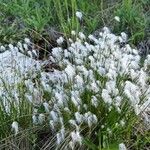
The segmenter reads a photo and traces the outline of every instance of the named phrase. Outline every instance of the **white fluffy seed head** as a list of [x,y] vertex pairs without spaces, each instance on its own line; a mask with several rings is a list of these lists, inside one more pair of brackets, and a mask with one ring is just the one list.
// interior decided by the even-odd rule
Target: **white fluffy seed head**
[[44,107],[46,112],[49,113],[49,104],[46,102],[44,102],[43,105]]
[[83,116],[78,112],[75,113],[75,118],[78,124],[80,124],[83,120]]
[[81,76],[80,75],[76,75],[75,79],[78,86],[81,87],[82,87],[82,86],[84,82]]
[[14,50],[14,46],[11,44],[9,44],[9,47],[12,52]]
[[57,43],[58,45],[62,45],[63,41],[64,43],[64,38],[63,37],[60,37],[57,39]]
[[73,29],[71,32],[72,35],[76,35],[76,33]]
[[81,40],[85,40],[86,38],[86,36],[81,32],[79,32],[79,37]]
[[112,103],[112,99],[110,95],[109,96],[109,92],[105,89],[103,89],[102,92],[102,97],[105,103],[111,104]]
[[0,52],[2,52],[6,50],[7,49],[3,46],[0,46]]
[[114,19],[118,22],[120,22],[120,20],[119,16],[115,16]]
[[30,44],[31,42],[29,38],[25,38],[24,40],[26,44]]
[[83,16],[82,12],[76,11],[76,17],[80,20],[81,20]]
[[125,121],[124,120],[120,120],[120,125],[123,127],[125,125]]
[[97,108],[98,104],[98,101],[96,97],[94,96],[92,96],[91,103],[93,106]]
[[13,131],[14,131],[15,135],[17,135],[19,131],[19,126],[17,121],[14,121],[11,126]]
[[58,120],[58,116],[56,112],[52,110],[50,113],[51,117],[54,122],[57,122]]
[[93,92],[97,93],[99,90],[99,88],[96,82],[92,82],[90,86],[90,88]]
[[124,143],[120,143],[119,146],[119,150],[127,150],[127,149]]
[[25,42],[23,45],[23,46],[26,52],[28,50],[28,46]]
[[77,126],[76,121],[71,119],[70,121],[69,119],[69,123],[74,126]]
[[68,78],[72,80],[72,79],[75,74],[75,68],[71,65],[70,64],[66,66],[68,67],[65,68],[65,72],[68,76]]
[[38,119],[36,114],[35,113],[32,117],[32,120],[33,124],[38,124]]
[[53,131],[55,128],[55,124],[53,120],[50,120],[49,122],[50,126],[52,129]]
[[121,33],[121,37],[123,40],[123,42],[126,42],[127,40],[127,34],[124,32]]
[[74,144],[75,143],[79,143],[81,146],[82,140],[82,138],[79,132],[80,131],[74,131],[72,132],[71,133],[71,138]]
[[41,113],[40,115],[39,113],[38,120],[39,124],[43,124],[43,123],[45,120],[45,115]]
[[57,144],[60,145],[62,141],[61,133],[57,133],[56,135],[57,139]]

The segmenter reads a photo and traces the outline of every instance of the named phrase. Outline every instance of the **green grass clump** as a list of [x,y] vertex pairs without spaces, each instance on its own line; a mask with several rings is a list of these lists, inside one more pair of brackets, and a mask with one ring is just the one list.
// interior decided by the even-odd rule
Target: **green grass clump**
[[123,0],[122,4],[120,8],[118,8],[116,13],[120,18],[120,23],[117,24],[117,31],[126,31],[128,34],[130,38],[129,40],[133,43],[135,44],[144,39],[146,32],[147,23],[147,19],[143,11],[143,7],[141,3],[139,1],[139,3],[133,0]]

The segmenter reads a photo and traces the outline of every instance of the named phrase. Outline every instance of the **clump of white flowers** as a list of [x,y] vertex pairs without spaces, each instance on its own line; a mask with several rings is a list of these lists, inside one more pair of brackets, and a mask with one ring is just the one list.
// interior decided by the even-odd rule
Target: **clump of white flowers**
[[[64,69],[60,72],[61,76],[61,81],[58,73],[57,76],[57,84],[53,88],[55,93],[61,89],[63,96],[57,96],[57,94],[54,94],[54,108],[53,113],[55,113],[51,119],[55,122],[54,126],[58,124],[59,117],[64,115],[64,121],[69,123],[75,130],[71,132],[70,137],[71,135],[70,147],[74,147],[77,141],[81,144],[82,138],[82,125],[83,125],[90,129],[95,126],[99,126],[97,122],[102,121],[100,126],[104,126],[103,129],[106,129],[109,135],[113,135],[113,130],[108,120],[103,121],[102,117],[109,118],[111,114],[115,113],[117,117],[112,123],[112,125],[124,128],[126,121],[126,113],[134,113],[138,116],[142,112],[140,108],[141,104],[141,98],[145,91],[147,91],[148,86],[146,74],[147,74],[145,69],[147,65],[145,65],[145,68],[141,69],[140,64],[140,57],[138,54],[137,50],[131,48],[129,44],[126,44],[124,47],[120,48],[119,42],[123,42],[127,41],[127,35],[122,31],[121,36],[117,36],[111,33],[107,27],[104,27],[103,31],[99,33],[99,39],[90,34],[87,38],[82,32],[77,33],[74,31],[72,31],[72,35],[76,35],[75,39],[70,39],[70,45],[67,49],[54,52],[52,56],[56,62],[60,61]],[[76,14],[79,19],[83,18],[82,17],[81,13],[77,12]],[[128,108],[124,112],[125,107],[125,103],[128,104]],[[141,75],[140,76],[140,81],[137,80],[137,74]],[[116,17],[114,18],[118,21],[120,21],[120,18]],[[66,121],[66,114],[70,118]],[[123,117],[120,120],[119,116],[122,114]],[[88,41],[95,42],[92,44]],[[63,140],[57,139],[58,142]],[[105,113],[101,110],[105,109]],[[145,60],[145,64],[148,62]],[[120,147],[123,147],[121,143]],[[147,95],[150,94],[148,91]],[[143,102],[147,100],[144,99]],[[64,109],[62,112],[62,107]],[[55,47],[53,51],[56,49]]]
[[[51,62],[61,65],[61,70],[54,69],[54,72],[38,72],[40,75],[38,81],[42,86],[41,92],[38,92],[38,88],[32,82],[32,80],[26,80],[25,85],[28,91],[25,95],[29,99],[30,102],[38,104],[42,102],[42,106],[44,107],[44,113],[33,112],[32,120],[34,124],[42,124],[48,120],[50,128],[53,130],[56,135],[56,142],[59,147],[67,138],[69,145],[72,149],[77,146],[82,145],[83,138],[87,136],[91,138],[93,134],[103,131],[103,138],[106,139],[108,135],[113,137],[114,131],[114,126],[122,129],[127,125],[129,117],[134,115],[136,117],[142,114],[142,115],[147,123],[147,115],[144,115],[148,109],[147,105],[149,104],[150,89],[148,81],[148,69],[150,65],[149,61],[150,59],[149,55],[144,62],[143,68],[140,64],[140,57],[137,50],[131,48],[129,44],[125,44],[122,48],[119,43],[127,40],[127,36],[124,32],[119,36],[115,35],[105,26],[97,39],[94,35],[85,36],[82,32],[77,33],[73,30],[72,33],[73,39],[68,40],[68,48],[64,49],[61,46],[64,40],[61,36],[57,41],[59,47],[52,48],[52,54],[50,57]],[[9,49],[16,52],[19,48],[19,51],[28,51],[28,45],[24,45],[18,42],[18,49],[13,46],[14,45],[9,45]],[[18,132],[17,123],[13,123],[12,127],[17,135]],[[81,21],[82,17],[82,12],[76,12],[76,15]],[[45,98],[45,91],[51,94]],[[118,146],[123,149],[125,145],[121,144]],[[26,44],[31,42],[25,38]],[[14,94],[17,100],[18,95]],[[5,50],[2,46],[1,50]],[[26,69],[28,73],[30,70]]]

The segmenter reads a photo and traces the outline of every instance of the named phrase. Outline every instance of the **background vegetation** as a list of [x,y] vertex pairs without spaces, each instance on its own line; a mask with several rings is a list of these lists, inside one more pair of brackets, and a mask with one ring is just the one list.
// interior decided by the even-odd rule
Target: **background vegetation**
[[[41,1],[31,0],[1,0],[0,3],[0,39],[1,43],[12,43],[26,36],[30,37],[35,40],[39,40],[41,36],[46,37],[47,40],[50,41],[54,34],[62,33],[64,35],[69,36],[72,30],[76,30],[83,31],[87,34],[91,33],[105,26],[110,26],[114,32],[119,33],[123,31],[127,33],[130,37],[130,41],[133,43],[137,43],[147,37],[149,33],[150,17],[150,1],[148,0],[86,0],[82,1],[78,0],[45,0]],[[76,17],[74,12],[79,11],[83,13],[82,21],[79,21]],[[114,16],[120,16],[120,23],[118,23],[114,20]]]

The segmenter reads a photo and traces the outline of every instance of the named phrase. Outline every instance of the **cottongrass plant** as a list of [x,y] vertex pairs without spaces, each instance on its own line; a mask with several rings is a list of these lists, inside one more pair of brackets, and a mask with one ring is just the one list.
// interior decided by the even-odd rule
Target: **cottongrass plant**
[[[33,101],[32,102],[33,98],[37,100],[38,91],[36,87],[35,89],[36,84],[31,80],[34,80],[39,69],[39,63],[34,60],[23,54],[21,53],[25,53],[28,54],[30,41],[26,38],[24,43],[18,42],[17,46],[12,46],[14,45],[10,44],[4,49],[2,45],[0,49],[2,53],[0,53],[0,149],[9,149],[13,148],[16,149],[20,149],[24,147],[25,146],[33,144],[31,141],[36,138],[34,138],[30,135],[32,130],[32,135],[34,135],[34,132],[36,129],[32,124],[33,105],[36,105]],[[39,115],[40,121],[41,123],[43,118],[42,115]]]
[[[54,69],[54,72],[43,72],[41,66],[36,67],[36,71],[34,71],[25,78],[23,78],[22,89],[26,89],[23,95],[22,102],[28,101],[31,109],[29,121],[32,121],[27,125],[31,125],[32,127],[43,126],[50,129],[50,134],[49,138],[42,149],[50,148],[57,149],[96,149],[111,148],[112,143],[124,148],[128,147],[133,148],[143,148],[148,142],[148,127],[149,120],[148,115],[150,99],[149,73],[150,63],[150,58],[149,54],[143,64],[141,64],[141,59],[136,49],[132,49],[128,43],[122,47],[120,43],[126,41],[128,36],[124,33],[119,36],[112,34],[108,28],[105,26],[97,39],[92,35],[86,36],[81,32],[77,33],[73,31],[72,38],[69,39],[67,49],[63,49],[61,46],[65,40],[61,37],[57,40],[59,46],[52,49],[52,53],[50,57],[51,62],[60,66],[61,70]],[[9,124],[16,136],[21,132],[23,124],[15,116]],[[20,44],[20,50],[27,50],[30,43],[29,40],[26,47]],[[136,130],[139,124],[144,128],[144,132],[140,132]],[[19,103],[15,104],[21,110]],[[4,114],[9,116],[9,111]],[[12,96],[15,92],[10,92]],[[141,143],[144,138],[144,144]],[[15,97],[19,97],[17,93]],[[26,106],[24,111],[28,109]],[[4,107],[1,111],[5,111]],[[11,131],[7,127],[8,132]],[[26,122],[25,117],[23,121]],[[127,144],[126,147],[123,143]],[[10,49],[13,49],[12,45]],[[4,83],[7,83],[6,79]],[[30,126],[26,126],[27,129]]]
[[[86,145],[90,147],[94,143],[98,149],[109,147],[109,143],[120,142],[123,140],[131,140],[133,132],[131,128],[141,121],[142,117],[145,124],[149,123],[148,115],[149,107],[149,102],[150,92],[148,71],[149,65],[149,55],[141,68],[141,59],[136,49],[132,49],[128,43],[122,47],[120,46],[122,42],[126,42],[128,36],[124,33],[121,33],[121,36],[117,36],[111,33],[107,27],[104,27],[102,32],[99,33],[99,38],[95,38],[93,35],[85,36],[82,32],[76,33],[73,31],[72,37],[73,36],[67,49],[63,49],[62,47],[57,47],[52,50],[51,62],[52,61],[64,69],[60,71],[54,70],[55,77],[50,77],[48,82],[53,83],[52,92],[52,99],[49,103],[51,108],[49,113],[50,127],[56,131],[56,147],[62,149],[79,149],[82,145]],[[133,138],[136,142],[132,145],[138,148],[141,138],[139,143]],[[75,37],[74,35],[79,35]]]

